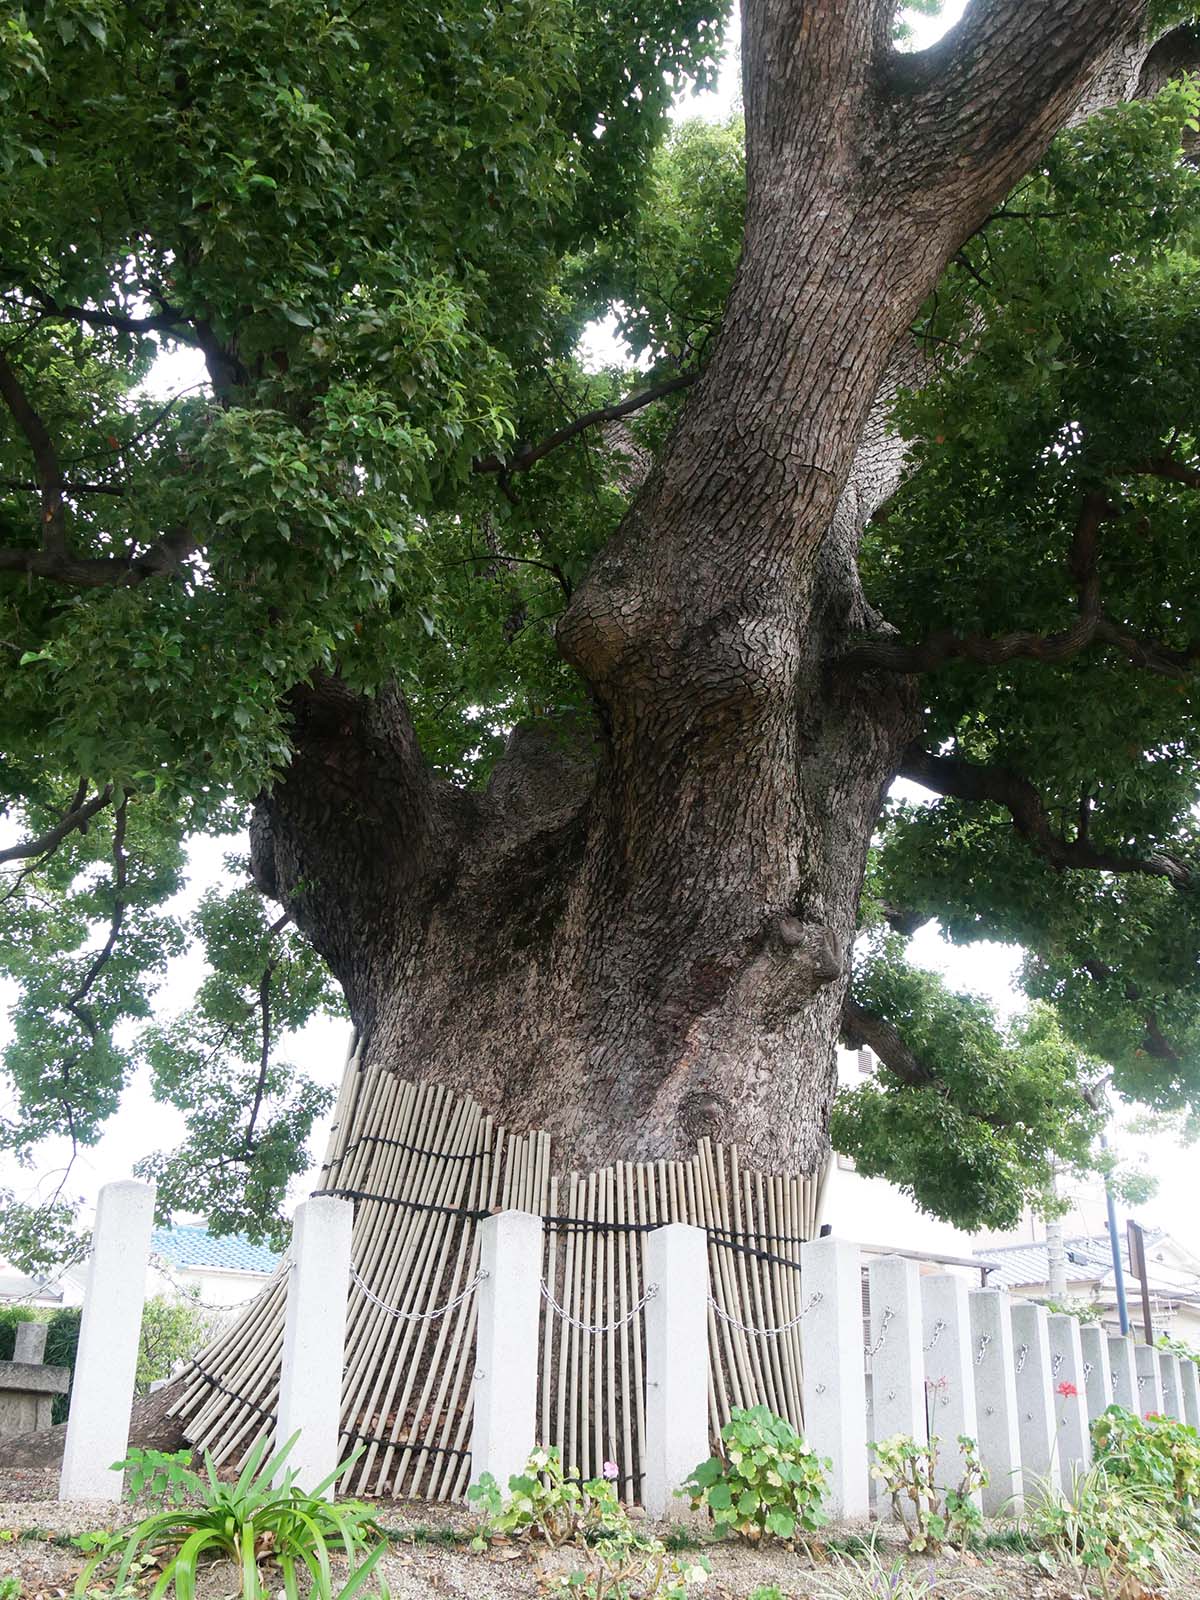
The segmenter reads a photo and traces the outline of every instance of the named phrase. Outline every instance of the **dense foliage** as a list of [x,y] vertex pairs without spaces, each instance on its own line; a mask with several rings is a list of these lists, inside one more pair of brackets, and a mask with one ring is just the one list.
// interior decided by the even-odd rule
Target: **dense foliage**
[[[315,0],[170,0],[129,9],[108,0],[32,0],[0,25],[0,786],[9,826],[0,839],[0,973],[19,989],[4,1065],[15,1092],[0,1143],[26,1163],[39,1140],[94,1141],[138,1065],[188,1122],[183,1147],[147,1158],[164,1206],[207,1211],[213,1228],[269,1232],[327,1092],[288,1067],[279,1036],[338,999],[312,950],[250,889],[238,834],[251,801],[287,761],[290,692],[314,674],[335,671],[357,689],[399,679],[429,758],[468,785],[481,783],[514,720],[587,700],[553,645],[553,623],[671,426],[718,330],[740,243],[745,178],[740,124],[666,123],[675,87],[713,75],[725,7],[689,0],[468,4],[332,8]],[[929,381],[901,396],[894,422],[912,445],[907,484],[868,530],[861,566],[868,597],[921,657],[927,726],[906,770],[927,792],[895,795],[880,826],[855,980],[855,1002],[903,1035],[914,1061],[842,1096],[833,1123],[838,1146],[962,1224],[1004,1224],[1048,1193],[1053,1168],[1094,1166],[1102,1081],[1164,1112],[1186,1111],[1200,1100],[1195,869],[1197,586],[1193,549],[1200,299],[1194,84],[1180,81],[1153,99],[1099,114],[1069,131],[957,256],[917,325]],[[1019,942],[1035,1010],[1012,1030],[907,961],[903,934],[935,916],[951,939]],[[0,1251],[33,1263],[70,1248],[70,1206],[47,1195],[31,1211],[16,1185],[0,1194]],[[186,837],[229,834],[228,890],[179,915]],[[610,309],[638,365],[589,373],[575,354],[581,329]],[[154,1008],[170,959],[199,944],[210,966],[192,1008],[175,1018]],[[537,443],[596,407],[666,384],[659,402],[539,456]]]

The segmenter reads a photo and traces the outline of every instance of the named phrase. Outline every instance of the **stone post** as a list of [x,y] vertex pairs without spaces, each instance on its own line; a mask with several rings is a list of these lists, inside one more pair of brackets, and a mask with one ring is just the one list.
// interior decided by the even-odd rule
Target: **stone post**
[[48,1333],[48,1323],[39,1321],[26,1321],[17,1324],[15,1329],[13,1361],[17,1363],[40,1364],[44,1362],[45,1347]]
[[1019,1515],[1024,1505],[1010,1301],[1002,1290],[981,1288],[968,1293],[980,1455],[989,1480],[983,1491],[983,1509],[986,1516]]
[[[960,1434],[979,1441],[969,1309],[969,1288],[965,1279],[949,1273],[923,1277],[921,1283],[924,1332],[923,1350],[930,1435],[938,1437],[937,1484],[943,1489],[957,1489],[963,1476],[963,1454],[956,1440]],[[982,1508],[982,1497],[977,1491],[973,1499]]]
[[1140,1414],[1134,1339],[1130,1336],[1109,1336],[1108,1345],[1114,1403],[1136,1414]]
[[1162,1411],[1167,1416],[1183,1422],[1184,1414],[1181,1399],[1179,1358],[1172,1353],[1160,1350],[1158,1356],[1163,1397]]
[[155,1185],[129,1180],[104,1185],[99,1194],[89,1261],[59,1487],[60,1500],[119,1501],[124,1477],[110,1468],[126,1456],[155,1199]]
[[1109,1355],[1109,1342],[1100,1323],[1081,1324],[1080,1333],[1083,1362],[1083,1373],[1089,1423],[1101,1414],[1114,1402],[1113,1385]]
[[[280,1469],[280,1477],[295,1471],[299,1487],[311,1492],[338,1467],[345,1329],[353,1224],[353,1204],[349,1200],[323,1195],[301,1203],[294,1214],[287,1291],[275,1448],[280,1448],[294,1433],[299,1435]],[[326,1498],[334,1498],[334,1484],[324,1490]]]
[[1190,1359],[1180,1359],[1180,1383],[1185,1419],[1190,1426],[1200,1430],[1200,1373],[1195,1362]]
[[1135,1359],[1137,1375],[1137,1400],[1134,1409],[1136,1414],[1142,1416],[1149,1412],[1160,1413],[1163,1408],[1161,1373],[1157,1358],[1158,1352],[1151,1346],[1138,1342],[1135,1346]]
[[676,1222],[654,1230],[645,1237],[644,1280],[658,1290],[645,1307],[646,1393],[643,1504],[647,1513],[655,1518],[682,1511],[684,1504],[675,1493],[695,1467],[710,1456],[708,1405],[708,1313],[709,1275],[707,1234],[700,1228]]
[[1012,1305],[1012,1324],[1014,1344],[1014,1372],[1016,1385],[1023,1479],[1027,1491],[1037,1480],[1047,1480],[1056,1487],[1062,1481],[1056,1435],[1056,1424],[1046,1308],[1031,1302],[1015,1300]]
[[536,1414],[543,1245],[543,1223],[539,1215],[512,1209],[484,1219],[479,1226],[481,1271],[487,1274],[477,1291],[478,1323],[471,1446],[471,1483],[490,1473],[505,1494],[510,1477],[522,1472],[536,1443]]
[[861,1257],[856,1245],[831,1237],[806,1242],[800,1247],[803,1303],[808,1308],[801,1324],[803,1343],[803,1403],[806,1438],[819,1456],[831,1458],[827,1509],[838,1519],[865,1518],[869,1512],[869,1499],[866,1436],[866,1403],[862,1317]]
[[[1079,1320],[1068,1314],[1054,1313],[1047,1318],[1051,1359],[1051,1384],[1057,1421],[1058,1450],[1064,1487],[1069,1487],[1077,1470],[1086,1471],[1092,1461]],[[1063,1394],[1062,1389],[1075,1391]]]
[[898,1256],[873,1259],[868,1268],[870,1311],[870,1361],[873,1409],[870,1436],[875,1441],[903,1433],[923,1441],[926,1431],[921,1314],[920,1274],[917,1262]]

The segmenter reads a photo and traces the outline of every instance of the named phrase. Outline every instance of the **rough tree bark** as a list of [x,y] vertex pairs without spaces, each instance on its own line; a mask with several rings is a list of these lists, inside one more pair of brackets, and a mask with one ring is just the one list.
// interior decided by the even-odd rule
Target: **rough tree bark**
[[260,886],[285,903],[340,978],[371,1056],[471,1091],[510,1126],[551,1129],[563,1166],[673,1155],[706,1133],[739,1142],[755,1166],[812,1171],[824,1160],[836,1045],[866,851],[883,797],[918,726],[915,681],[896,672],[838,672],[835,661],[857,640],[886,631],[859,589],[855,555],[864,521],[895,488],[901,456],[881,424],[883,398],[916,357],[906,331],[947,261],[1079,107],[1138,92],[1145,0],[974,0],[963,22],[919,58],[892,52],[888,0],[746,0],[743,43],[748,173],[744,250],[718,347],[663,456],[560,621],[558,645],[592,690],[595,725],[518,727],[485,795],[458,794],[426,770],[400,693],[361,702],[330,680],[295,696],[296,759],[255,820],[253,861]]

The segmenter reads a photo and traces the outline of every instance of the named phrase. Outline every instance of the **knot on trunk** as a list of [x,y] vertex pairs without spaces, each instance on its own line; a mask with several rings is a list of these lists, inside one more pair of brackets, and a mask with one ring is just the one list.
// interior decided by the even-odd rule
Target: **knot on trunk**
[[841,940],[833,929],[823,923],[807,922],[788,913],[777,918],[769,931],[769,943],[777,954],[804,972],[812,992],[840,978],[844,972],[845,960]]

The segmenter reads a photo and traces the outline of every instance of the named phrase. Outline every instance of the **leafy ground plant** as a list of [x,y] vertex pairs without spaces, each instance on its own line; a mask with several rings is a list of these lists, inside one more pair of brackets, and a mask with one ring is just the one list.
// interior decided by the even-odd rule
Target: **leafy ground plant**
[[145,1498],[157,1501],[162,1507],[179,1505],[203,1493],[202,1480],[191,1467],[192,1453],[187,1448],[174,1452],[132,1448],[124,1460],[114,1464],[112,1470],[124,1473],[126,1497],[132,1500]]
[[938,1436],[931,1436],[927,1444],[906,1435],[898,1434],[870,1445],[875,1457],[872,1474],[889,1494],[895,1515],[905,1528],[910,1552],[936,1553],[945,1543],[962,1549],[982,1530],[982,1518],[975,1495],[989,1481],[980,1461],[976,1441],[965,1435],[958,1436],[963,1468],[958,1486],[942,1490],[937,1486]]
[[828,1572],[817,1572],[811,1579],[813,1600],[951,1600],[955,1596],[965,1600],[987,1600],[997,1592],[993,1581],[976,1570],[969,1575],[945,1574],[918,1568],[894,1552],[882,1553],[873,1538],[857,1558],[834,1552]]
[[787,1541],[816,1530],[828,1519],[822,1507],[826,1486],[824,1471],[830,1462],[821,1460],[791,1424],[762,1405],[747,1409],[735,1408],[721,1433],[723,1452],[698,1465],[680,1492],[690,1496],[693,1507],[706,1506],[719,1532],[735,1532],[752,1541],[769,1534]]
[[[256,1441],[236,1482],[227,1485],[218,1479],[211,1457],[206,1455],[206,1479],[195,1476],[196,1506],[172,1506],[146,1517],[133,1528],[107,1536],[86,1563],[75,1585],[76,1600],[84,1600],[94,1577],[102,1575],[116,1593],[159,1570],[149,1592],[149,1600],[173,1593],[180,1600],[193,1600],[201,1566],[224,1558],[236,1564],[242,1600],[260,1600],[279,1591],[287,1600],[298,1600],[301,1576],[309,1580],[311,1600],[350,1600],[371,1580],[371,1594],[387,1598],[387,1589],[375,1570],[388,1545],[366,1506],[353,1501],[333,1503],[322,1497],[350,1463],[346,1461],[311,1491],[301,1489],[284,1465],[297,1434],[266,1460],[267,1438]],[[346,1582],[335,1589],[330,1558],[346,1557],[350,1570]],[[265,1572],[268,1563],[279,1568],[278,1576]]]
[[486,1474],[468,1492],[468,1497],[484,1515],[472,1547],[482,1551],[495,1536],[540,1540],[553,1548],[572,1543],[591,1551],[592,1563],[560,1578],[561,1590],[581,1600],[685,1600],[690,1589],[708,1579],[709,1564],[703,1556],[670,1554],[661,1540],[640,1534],[619,1502],[614,1485],[618,1469],[611,1463],[605,1463],[605,1477],[584,1481],[564,1467],[556,1446],[534,1450],[523,1472],[510,1477],[507,1503],[492,1475]]
[[1105,1600],[1136,1600],[1174,1585],[1185,1541],[1174,1519],[1171,1503],[1160,1486],[1130,1481],[1111,1474],[1103,1458],[1085,1472],[1076,1470],[1065,1493],[1047,1481],[1038,1486],[1028,1503],[1030,1527],[1044,1546],[1041,1564],[1051,1570],[1052,1556],[1064,1557]]
[[1181,1528],[1193,1534],[1200,1528],[1200,1436],[1195,1429],[1171,1417],[1151,1413],[1141,1417],[1114,1404],[1093,1422],[1091,1431],[1095,1457],[1110,1480],[1151,1488],[1167,1499]]

